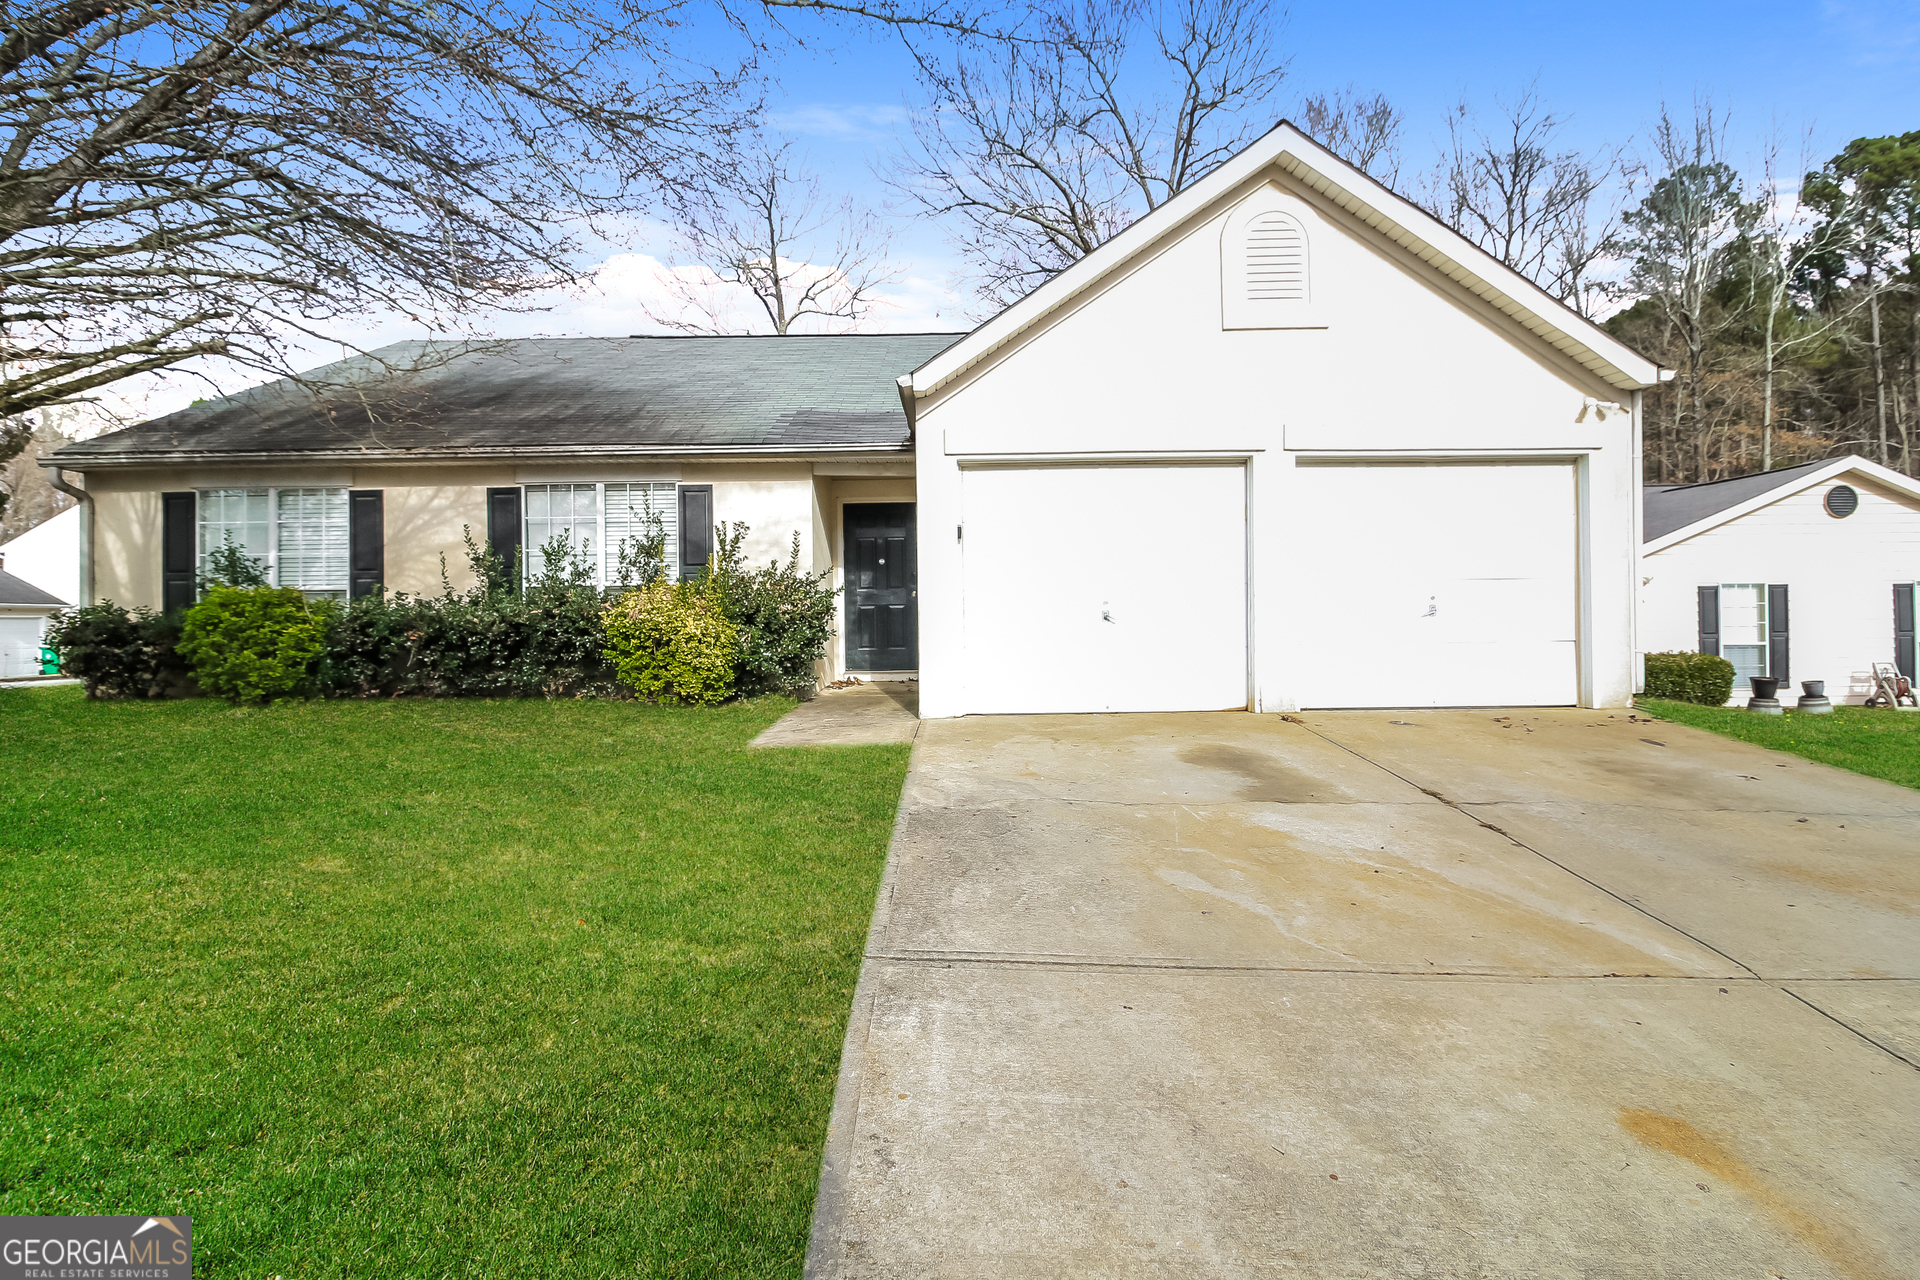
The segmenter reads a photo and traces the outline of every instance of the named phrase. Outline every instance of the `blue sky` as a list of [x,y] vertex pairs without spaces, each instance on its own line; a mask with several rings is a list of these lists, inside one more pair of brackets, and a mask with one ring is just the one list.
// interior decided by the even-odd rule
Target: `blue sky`
[[[1763,0],[1745,3],[1632,3],[1603,6],[1540,3],[1300,5],[1291,9],[1280,41],[1293,58],[1285,111],[1306,93],[1351,84],[1365,93],[1383,93],[1405,112],[1407,166],[1416,172],[1432,164],[1450,101],[1487,102],[1536,78],[1548,108],[1572,118],[1565,138],[1584,149],[1624,144],[1644,132],[1663,99],[1684,110],[1701,94],[1730,111],[1730,139],[1737,156],[1757,155],[1766,136],[1779,134],[1791,159],[1809,128],[1816,157],[1830,155],[1852,137],[1920,129],[1920,3],[1785,3]],[[780,60],[769,101],[774,125],[800,138],[831,182],[868,200],[886,199],[870,170],[904,126],[916,95],[911,62],[896,40],[843,33]],[[925,223],[903,225],[900,247],[922,276],[943,275],[954,266],[938,229]]]

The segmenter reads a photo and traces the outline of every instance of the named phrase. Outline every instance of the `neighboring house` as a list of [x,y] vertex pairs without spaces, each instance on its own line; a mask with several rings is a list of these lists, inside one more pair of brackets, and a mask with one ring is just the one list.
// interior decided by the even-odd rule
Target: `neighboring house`
[[1869,693],[1872,664],[1891,663],[1914,678],[1916,580],[1920,580],[1920,482],[1855,456],[1709,483],[1648,487],[1645,496],[1645,552],[1640,627],[1644,652],[1693,651],[1721,654],[1736,667],[1735,703],[1749,696],[1747,680],[1756,675],[1780,678],[1783,698],[1795,692],[1793,682],[1821,679],[1831,700],[1862,701]]
[[0,556],[0,679],[42,675],[40,656],[48,618],[69,603],[5,571],[5,556]]
[[[61,449],[47,464],[83,475],[91,501],[92,596],[157,606],[190,600],[197,564],[226,535],[256,549],[278,581],[330,593],[438,590],[440,556],[459,573],[461,527],[511,547],[572,527],[605,555],[642,499],[676,520],[680,563],[702,562],[712,521],[746,521],[756,560],[780,553],[798,530],[804,565],[832,571],[848,593],[829,671],[918,672],[922,714],[1426,705],[1626,705],[1634,690],[1640,394],[1661,371],[1415,207],[1285,124],[971,335],[516,341],[459,355],[442,369],[357,394],[274,385]],[[325,372],[333,382],[365,375],[365,362]]]
[[77,507],[69,507],[0,545],[0,556],[4,556],[6,571],[69,604],[78,602],[81,597],[80,577],[81,513]]

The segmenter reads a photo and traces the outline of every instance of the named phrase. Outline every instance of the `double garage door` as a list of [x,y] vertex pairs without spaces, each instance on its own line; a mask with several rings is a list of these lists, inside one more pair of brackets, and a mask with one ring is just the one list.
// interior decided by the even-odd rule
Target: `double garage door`
[[[1284,634],[1281,680],[1302,707],[1569,705],[1578,701],[1576,492],[1573,466],[1555,463],[1301,463],[1287,488],[1286,510],[1261,508],[1260,519],[1284,529],[1286,565],[1266,567],[1259,577],[1286,590],[1264,613]],[[978,713],[1240,709],[1249,703],[1248,499],[1245,467],[1238,465],[988,467],[965,472],[963,546],[968,703]]]

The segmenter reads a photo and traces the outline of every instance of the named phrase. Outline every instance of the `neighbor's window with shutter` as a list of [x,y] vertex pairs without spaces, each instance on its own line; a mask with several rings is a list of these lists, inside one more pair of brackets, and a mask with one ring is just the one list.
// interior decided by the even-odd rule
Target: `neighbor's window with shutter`
[[1722,584],[1719,589],[1721,636],[1721,654],[1735,667],[1735,690],[1745,689],[1751,677],[1769,676],[1767,589],[1766,584]]
[[310,598],[346,598],[349,587],[348,489],[342,488],[270,488],[201,490],[197,500],[199,573],[206,576],[210,555],[229,539],[261,564],[270,583],[302,589]]
[[678,544],[678,505],[675,482],[605,483],[603,490],[605,549],[602,566],[602,584],[618,586],[620,578],[619,554],[623,541],[644,537],[651,516],[658,516],[665,534],[664,551],[668,576],[673,576]]

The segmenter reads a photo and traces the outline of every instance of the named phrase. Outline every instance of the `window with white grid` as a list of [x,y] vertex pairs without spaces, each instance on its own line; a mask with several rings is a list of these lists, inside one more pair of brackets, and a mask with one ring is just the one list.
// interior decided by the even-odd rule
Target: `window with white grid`
[[301,588],[311,598],[347,599],[349,583],[349,498],[345,488],[304,488],[275,490],[277,523],[275,580],[279,586]]
[[197,563],[203,579],[210,571],[210,556],[228,540],[255,559],[272,581],[271,490],[264,488],[252,489],[220,489],[199,491],[196,504],[198,527]]
[[524,553],[525,576],[529,579],[539,576],[545,569],[544,547],[554,537],[564,535],[573,551],[596,565],[601,541],[599,534],[599,486],[594,484],[525,485],[525,530]]
[[347,598],[349,583],[349,541],[348,490],[344,488],[272,488],[200,490],[196,498],[199,574],[204,578],[210,573],[210,556],[228,540],[255,559],[271,584],[300,588],[311,598]]
[[662,554],[670,577],[677,559],[677,522],[678,512],[677,485],[672,482],[605,483],[603,498],[605,546],[602,568],[602,584],[620,585],[619,556],[623,542],[641,539],[648,533],[652,517],[658,516],[665,540]]
[[1769,675],[1767,588],[1766,584],[1722,584],[1720,588],[1721,654],[1735,667],[1736,689],[1745,688],[1750,678]]

